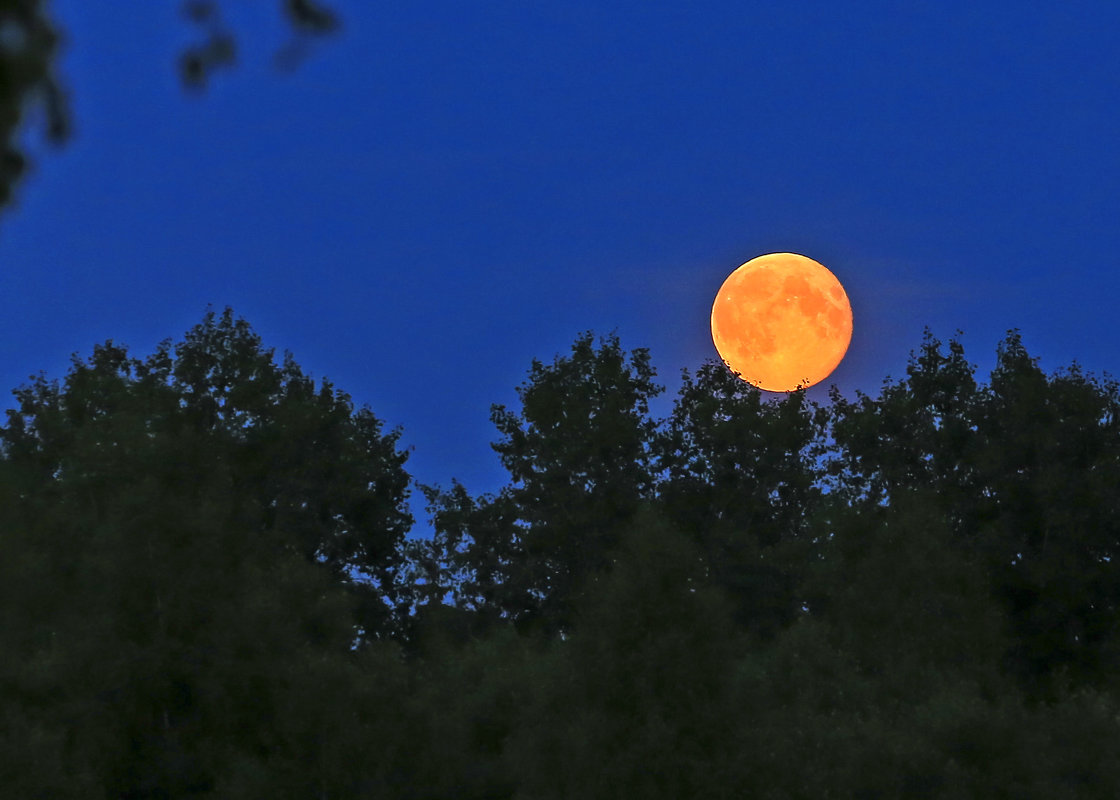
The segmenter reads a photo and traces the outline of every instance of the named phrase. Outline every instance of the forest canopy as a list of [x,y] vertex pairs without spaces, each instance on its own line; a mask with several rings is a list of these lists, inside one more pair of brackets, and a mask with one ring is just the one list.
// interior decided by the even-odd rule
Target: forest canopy
[[[550,362],[532,361],[514,408],[493,406],[494,448],[510,478],[498,493],[474,495],[464,485],[417,486],[407,471],[403,435],[324,379],[315,384],[288,353],[281,360],[227,307],[141,361],[111,340],[74,359],[64,380],[39,377],[18,390],[0,435],[0,780],[15,797],[216,797],[423,798],[1116,796],[1120,791],[1118,736],[1120,479],[1118,384],[1071,367],[1046,375],[1013,330],[999,345],[994,370],[982,381],[957,338],[942,342],[927,331],[900,380],[884,382],[878,393],[812,403],[803,392],[765,396],[713,361],[685,374],[668,418],[652,419],[649,401],[662,392],[648,352],[587,331]],[[424,495],[435,535],[409,539],[411,491]]]

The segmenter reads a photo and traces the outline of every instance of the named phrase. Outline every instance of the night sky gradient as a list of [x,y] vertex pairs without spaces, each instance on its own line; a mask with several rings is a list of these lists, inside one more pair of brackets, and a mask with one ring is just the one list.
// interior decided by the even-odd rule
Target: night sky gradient
[[[76,135],[62,151],[52,151],[32,127],[26,139],[38,165],[0,221],[0,408],[15,407],[9,391],[40,371],[62,379],[73,351],[88,357],[94,344],[111,338],[139,358],[229,304],[281,355],[286,348],[316,380],[325,376],[402,433],[415,479],[447,486],[455,476],[473,493],[500,489],[506,477],[489,445],[497,435],[488,418],[491,402],[511,404],[533,358],[550,361],[583,331],[618,332],[625,348],[648,347],[667,391],[655,413],[667,415],[682,369],[715,357],[708,324],[711,303],[724,278],[745,260],[773,250],[803,253],[828,266],[845,285],[854,308],[855,331],[847,359],[810,397],[824,401],[828,385],[875,394],[886,376],[900,376],[926,325],[943,340],[961,328],[967,353],[985,378],[1005,330],[1016,326],[1048,372],[1077,360],[1089,371],[1120,373],[1116,308],[1120,275],[1120,3],[978,2],[745,3],[741,2],[391,3],[333,0],[345,29],[317,45],[294,72],[277,71],[271,57],[289,36],[272,2],[226,2],[227,20],[240,37],[239,63],[195,97],[180,87],[174,59],[198,35],[179,16],[177,3],[56,1],[52,8],[68,40],[60,71],[72,94]],[[417,496],[418,532],[426,521]]]

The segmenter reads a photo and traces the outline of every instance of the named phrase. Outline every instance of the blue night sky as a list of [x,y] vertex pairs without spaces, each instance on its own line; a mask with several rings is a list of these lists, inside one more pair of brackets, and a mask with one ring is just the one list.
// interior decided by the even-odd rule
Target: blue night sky
[[491,449],[490,403],[512,404],[533,357],[549,362],[583,331],[617,332],[626,348],[647,347],[668,391],[654,413],[667,414],[681,373],[715,356],[708,325],[711,301],[728,272],[759,253],[793,250],[823,262],[846,284],[856,318],[848,359],[810,397],[824,401],[828,384],[875,394],[887,375],[900,376],[926,325],[943,340],[962,328],[966,352],[985,378],[1005,330],[1016,326],[1048,372],[1077,360],[1089,371],[1120,373],[1115,305],[1120,285],[1120,3],[745,2],[389,3],[333,0],[345,29],[317,45],[295,72],[276,71],[271,56],[288,38],[274,3],[226,1],[226,19],[240,38],[240,63],[196,96],[180,89],[174,58],[199,35],[179,17],[178,3],[57,1],[51,6],[68,39],[60,74],[72,93],[76,136],[59,152],[43,146],[34,127],[26,136],[38,166],[0,222],[0,386],[6,393],[39,372],[63,378],[71,356],[110,338],[140,357],[201,321],[208,303],[245,317],[279,358],[286,348],[316,381],[324,376],[403,434],[416,480],[447,485],[457,477],[474,493],[498,490],[506,477]]

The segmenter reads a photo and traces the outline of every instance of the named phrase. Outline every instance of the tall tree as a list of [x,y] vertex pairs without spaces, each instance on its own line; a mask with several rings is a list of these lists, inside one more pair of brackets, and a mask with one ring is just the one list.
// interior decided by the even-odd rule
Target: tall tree
[[1076,364],[1047,377],[1026,350],[1017,332],[1012,331],[1001,345],[977,420],[977,433],[987,445],[977,459],[991,512],[980,532],[982,544],[991,555],[997,584],[1010,605],[1020,641],[1009,662],[1016,672],[1042,689],[1059,675],[1076,683],[1109,681],[1120,666],[1120,644],[1116,640],[1120,610],[1120,388],[1116,382],[1085,375]]
[[821,492],[812,451],[819,430],[803,392],[790,393],[783,398],[764,402],[761,391],[736,377],[725,365],[708,361],[691,377],[687,370],[664,437],[660,440],[658,462],[662,475],[657,492],[668,516],[699,545],[711,581],[736,597],[736,618],[742,625],[766,636],[792,620],[797,608],[796,577],[788,558],[801,542]]
[[231,453],[240,492],[255,499],[262,529],[281,528],[296,538],[296,546],[306,559],[323,564],[362,601],[364,628],[369,635],[383,633],[388,624],[387,591],[401,565],[401,543],[413,520],[406,507],[410,478],[403,466],[408,452],[397,448],[400,430],[385,432],[383,424],[367,407],[355,411],[350,397],[323,379],[318,390],[287,353],[280,369],[244,320],[235,320],[228,307],[218,320],[211,311],[176,347],[176,361],[170,364],[165,353],[158,355],[162,377],[179,392],[186,416],[197,429],[217,432],[233,443]]
[[[412,521],[406,506],[410,477],[403,467],[408,452],[397,448],[400,430],[384,432],[382,423],[366,407],[355,412],[350,397],[323,380],[318,391],[288,354],[281,369],[248,324],[227,308],[219,319],[211,310],[172,352],[170,341],[163,342],[144,364],[128,357],[125,350],[111,343],[96,348],[88,366],[76,358],[64,388],[42,378],[16,392],[21,407],[11,412],[2,438],[10,460],[41,481],[80,469],[108,482],[112,473],[100,460],[119,450],[98,450],[88,454],[92,464],[78,464],[72,447],[98,425],[112,426],[118,412],[142,417],[151,437],[190,435],[212,444],[215,460],[229,467],[247,522],[262,532],[283,530],[291,548],[309,562],[319,564],[367,600],[366,629],[373,635],[386,621],[387,610],[374,584],[389,585],[400,562],[400,544]],[[183,481],[197,480],[185,473]]]
[[1120,542],[1116,487],[1120,485],[1120,396],[1115,382],[1084,375],[1076,365],[1048,377],[1026,350],[1017,332],[1011,331],[999,347],[988,385],[978,385],[957,340],[944,353],[940,342],[927,333],[921,350],[912,357],[904,380],[886,384],[877,399],[861,395],[853,403],[834,395],[829,419],[837,450],[832,468],[849,500],[869,506],[888,505],[908,492],[924,490],[955,534],[957,545],[984,553],[994,586],[1010,610],[1018,635],[1007,665],[1044,695],[1060,673],[1077,682],[1103,680],[1120,663],[1113,635],[1120,598],[1115,589],[1115,555]]
[[601,339],[597,348],[592,333],[584,333],[573,343],[570,356],[557,357],[551,365],[533,360],[528,379],[517,389],[522,408],[520,414],[495,404],[491,417],[502,438],[493,445],[512,481],[498,496],[471,499],[460,486],[447,493],[431,492],[435,525],[449,563],[469,574],[462,588],[468,603],[487,606],[507,617],[560,632],[571,623],[571,602],[583,577],[605,567],[620,531],[654,489],[653,449],[658,427],[649,417],[649,400],[663,390],[654,382],[655,372],[645,348],[626,353],[615,334]]
[[923,488],[933,489],[943,497],[948,512],[961,524],[968,524],[963,517],[972,515],[980,487],[974,458],[978,444],[975,419],[980,398],[973,367],[965,358],[963,346],[956,337],[948,342],[948,352],[944,352],[942,342],[926,330],[920,350],[911,354],[904,380],[886,381],[877,399],[858,392],[855,401],[849,401],[833,390],[828,416],[836,447],[832,471],[839,480],[839,488],[854,500],[865,500],[873,504],[889,503],[895,492]]
[[[259,367],[247,328],[207,320],[195,333],[180,365],[191,364],[208,332],[227,331],[206,391],[183,391],[164,346],[144,365],[111,343],[96,347],[87,364],[76,358],[64,385],[43,380],[16,392],[21,404],[0,430],[0,538],[5,556],[0,571],[5,613],[0,642],[5,655],[0,681],[6,725],[0,772],[8,789],[23,796],[160,797],[213,793],[220,796],[353,796],[368,779],[393,770],[374,761],[359,770],[363,747],[387,737],[378,716],[395,714],[384,695],[342,690],[360,685],[361,665],[376,663],[383,688],[400,679],[381,647],[360,657],[350,651],[355,633],[354,599],[328,570],[308,556],[298,525],[261,526],[262,510],[244,459],[236,457],[256,428],[274,423],[255,419],[239,439],[232,433],[245,406],[230,388],[253,378],[230,367],[235,351]],[[390,441],[381,441],[386,471],[399,470]]]

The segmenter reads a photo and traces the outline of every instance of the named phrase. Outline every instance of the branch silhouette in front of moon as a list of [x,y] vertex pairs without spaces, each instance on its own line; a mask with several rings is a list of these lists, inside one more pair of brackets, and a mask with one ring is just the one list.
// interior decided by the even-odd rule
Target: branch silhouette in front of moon
[[853,331],[852,309],[847,294],[837,278],[825,267],[812,259],[794,253],[772,253],[752,259],[731,273],[718,291],[712,308],[711,327],[714,344],[721,358],[740,378],[764,391],[787,392],[817,384],[829,376],[845,356]]

